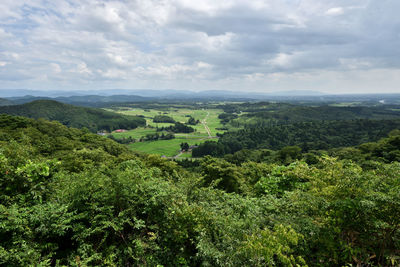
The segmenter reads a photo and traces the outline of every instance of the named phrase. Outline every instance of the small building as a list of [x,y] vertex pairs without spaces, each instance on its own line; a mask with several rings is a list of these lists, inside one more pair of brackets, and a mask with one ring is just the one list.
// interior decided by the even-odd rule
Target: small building
[[118,133],[126,132],[128,130],[122,129],[118,129],[113,132]]

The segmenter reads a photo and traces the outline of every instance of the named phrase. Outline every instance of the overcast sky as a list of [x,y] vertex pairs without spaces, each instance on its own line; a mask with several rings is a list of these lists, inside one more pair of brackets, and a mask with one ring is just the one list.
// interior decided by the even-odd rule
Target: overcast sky
[[44,89],[132,89],[147,88],[151,89],[230,90],[266,92],[288,90],[316,90],[329,93],[361,93],[400,92],[400,0],[161,0],[123,0],[117,1],[97,0],[0,0],[0,89],[11,88]]

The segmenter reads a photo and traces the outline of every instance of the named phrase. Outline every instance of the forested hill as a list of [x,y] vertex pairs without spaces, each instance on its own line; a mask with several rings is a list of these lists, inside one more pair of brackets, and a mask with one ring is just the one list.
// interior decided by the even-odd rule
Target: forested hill
[[128,129],[133,129],[146,123],[144,119],[136,116],[127,116],[106,111],[100,109],[74,106],[73,105],[60,103],[52,100],[38,100],[26,104],[0,107],[0,113],[22,116],[32,118],[43,118],[49,120],[56,120],[69,127],[80,128],[87,127],[90,131],[95,132],[101,130],[105,130],[109,131],[121,128]]
[[309,121],[323,121],[344,120],[367,119],[400,119],[400,107],[397,105],[341,106],[333,106],[329,105],[313,106],[297,105],[285,103],[257,102],[255,103],[233,103],[221,105],[217,107],[223,109],[226,114],[233,114],[240,115],[238,120],[233,120],[236,126],[242,126],[250,124],[257,125],[264,124],[268,124],[272,121],[282,124]]
[[7,100],[9,99],[0,98],[0,106],[5,106],[14,104],[11,102],[13,101]]
[[206,155],[220,156],[233,153],[242,149],[258,149],[265,148],[274,150],[278,150],[286,146],[291,146],[296,145],[301,147],[303,151],[334,148],[352,146],[367,142],[376,141],[384,137],[391,131],[396,129],[400,129],[400,119],[395,120],[354,120],[332,121],[306,122],[300,122],[286,125],[258,126],[249,126],[241,130],[224,133],[217,142],[208,141],[193,150],[193,156],[198,157]]
[[[343,120],[366,119],[400,119],[400,113],[397,109],[393,108],[398,106],[385,106],[369,107],[365,106],[347,107],[321,106],[314,107],[306,106],[296,106],[292,107],[283,105],[283,108],[272,112],[267,107],[265,111],[261,109],[245,115],[247,117],[255,117],[265,119],[273,119],[283,121],[297,122],[302,121],[331,120]],[[274,104],[278,106],[283,104]]]
[[[88,166],[96,166],[106,162],[112,164],[116,158],[122,155],[130,155],[134,154],[124,146],[104,137],[74,128],[69,128],[55,121],[51,122],[42,119],[36,120],[29,118],[0,114],[0,153],[13,154],[26,160],[41,159],[54,159],[61,160],[63,168],[72,171],[81,170]],[[18,165],[23,164],[20,162],[14,162]]]

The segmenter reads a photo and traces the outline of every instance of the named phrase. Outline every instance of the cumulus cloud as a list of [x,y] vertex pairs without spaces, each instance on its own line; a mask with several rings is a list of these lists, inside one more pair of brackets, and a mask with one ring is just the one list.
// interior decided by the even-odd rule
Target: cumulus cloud
[[[371,77],[383,79],[381,72],[396,73],[400,68],[400,23],[397,12],[400,7],[400,2],[396,0],[375,1],[337,0],[326,2],[314,0],[257,0],[253,1],[237,0],[216,1],[210,0],[193,1],[185,0],[137,0],[129,1],[83,0],[79,1],[63,0],[1,0],[0,5],[0,79],[2,88],[13,87],[68,89],[73,88],[135,88],[220,89],[263,91],[285,89],[313,89],[339,92],[358,91],[397,91],[397,77],[388,74],[384,83],[371,83]],[[332,81],[329,86],[321,81],[322,77]],[[343,78],[350,73],[355,74],[353,79]],[[330,85],[335,84],[342,88],[335,88]]]

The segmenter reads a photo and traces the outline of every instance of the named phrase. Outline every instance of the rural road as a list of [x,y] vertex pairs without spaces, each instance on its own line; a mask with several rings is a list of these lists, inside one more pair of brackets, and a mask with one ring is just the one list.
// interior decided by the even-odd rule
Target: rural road
[[183,153],[184,152],[180,151],[179,154],[178,154],[171,158],[177,159],[176,158],[180,157]]
[[208,126],[207,125],[207,121],[206,121],[209,115],[209,113],[208,111],[206,116],[201,122],[203,125],[208,134],[209,138],[212,138],[211,132]]
[[[206,117],[202,120],[201,121],[201,122],[203,125],[208,135],[208,138],[213,138],[211,134],[211,132],[208,126],[207,125],[207,119],[210,113],[208,111]],[[176,155],[171,158],[176,159],[180,157],[183,153],[184,152],[180,151],[179,154]]]

